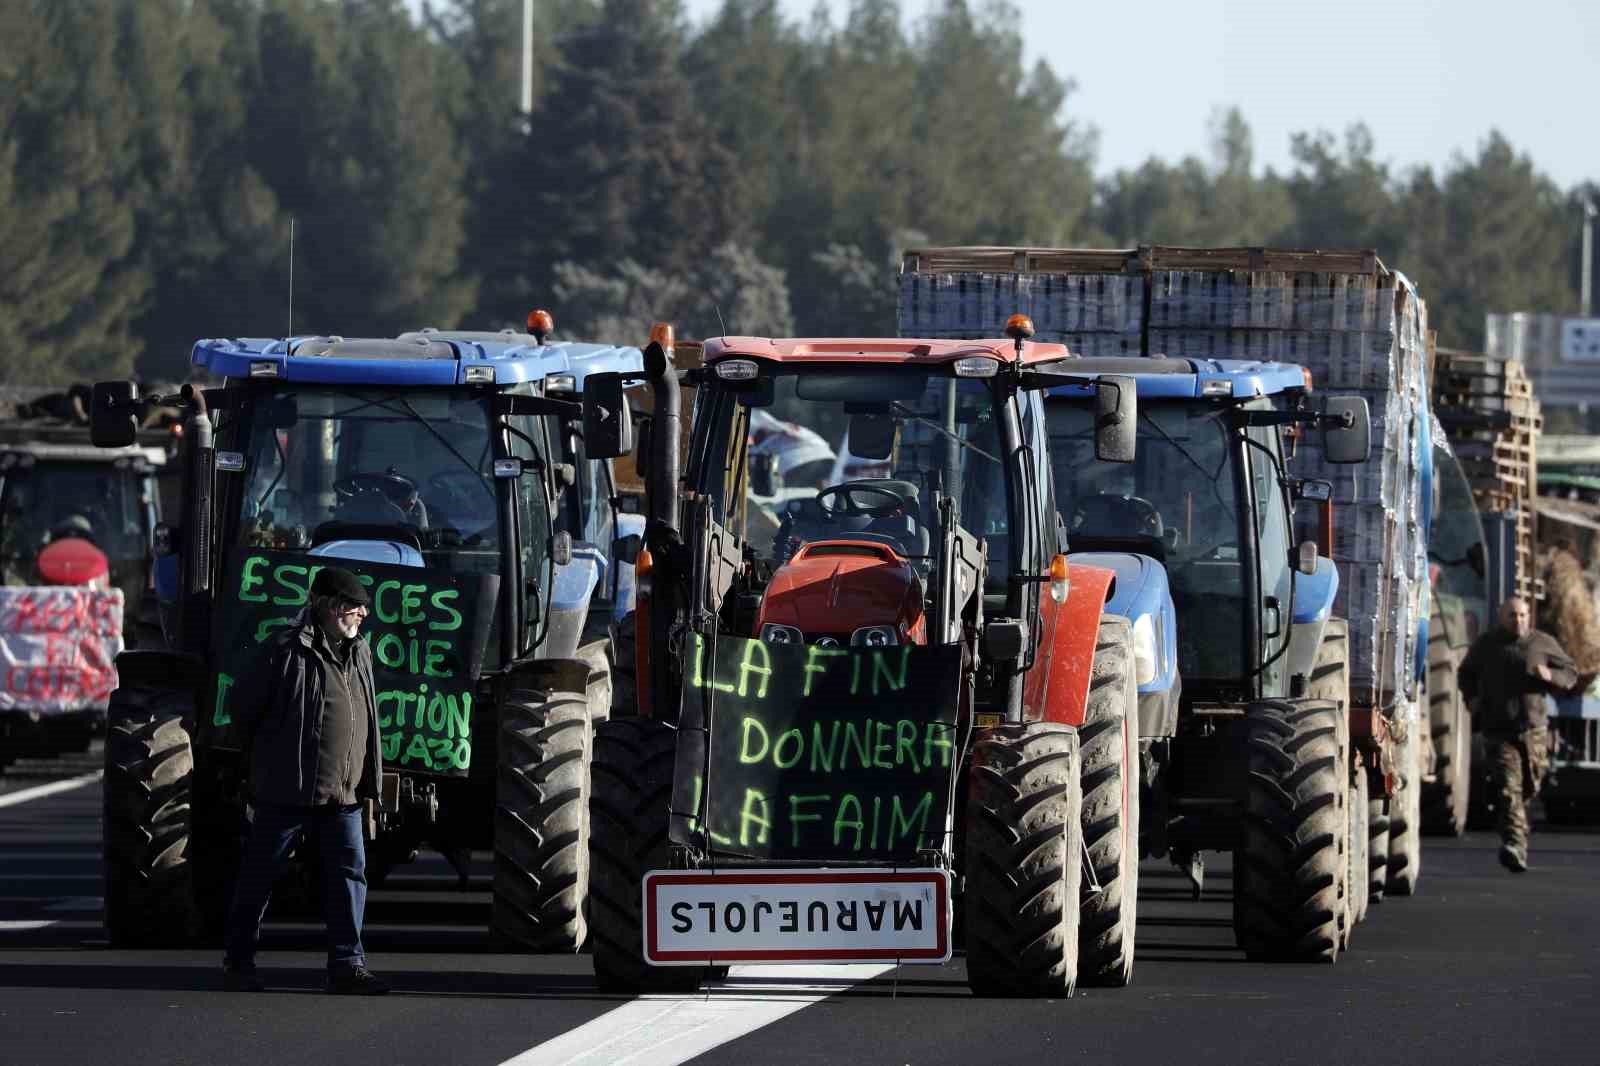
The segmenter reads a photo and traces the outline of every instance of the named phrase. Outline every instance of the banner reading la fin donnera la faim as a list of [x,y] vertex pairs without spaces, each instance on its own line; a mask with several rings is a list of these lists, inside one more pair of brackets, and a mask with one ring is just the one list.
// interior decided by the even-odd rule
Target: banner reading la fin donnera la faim
[[906,863],[943,846],[948,808],[960,750],[957,728],[962,648],[958,645],[849,648],[778,644],[720,635],[712,648],[695,635],[686,661],[672,804],[672,839],[712,853],[766,861],[840,860]]
[[213,745],[225,749],[239,747],[231,710],[234,686],[249,677],[252,667],[267,654],[266,645],[280,628],[294,624],[306,606],[312,581],[323,565],[336,565],[355,572],[368,590],[372,605],[361,636],[371,647],[384,764],[392,769],[459,776],[469,771],[472,754],[472,725],[477,684],[489,635],[499,582],[497,574],[457,573],[339,559],[322,560],[300,553],[248,548],[233,550],[228,559],[217,615],[217,656],[214,698],[208,720]]

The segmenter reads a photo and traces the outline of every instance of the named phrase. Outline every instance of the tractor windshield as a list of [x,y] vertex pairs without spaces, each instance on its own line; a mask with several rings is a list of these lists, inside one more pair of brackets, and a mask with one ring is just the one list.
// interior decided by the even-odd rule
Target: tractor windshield
[[1245,576],[1235,459],[1238,452],[1225,410],[1205,401],[1140,399],[1136,460],[1131,463],[1099,462],[1094,455],[1094,405],[1091,398],[1054,397],[1046,407],[1058,507],[1066,523],[1072,552],[1107,550],[1140,552],[1164,561],[1177,611],[1183,617],[1205,617],[1207,625],[1180,627],[1179,664],[1184,677],[1235,678],[1245,674]]
[[17,462],[0,473],[0,559],[6,585],[35,584],[39,580],[33,566],[40,550],[53,540],[76,536],[90,541],[105,554],[112,570],[112,583],[122,584],[125,573],[142,578],[149,549],[150,515],[147,479],[128,463],[54,461]]
[[[806,543],[840,539],[883,544],[920,567],[926,564],[937,529],[936,493],[954,497],[959,525],[989,542],[989,572],[1004,583],[1008,556],[1008,508],[995,408],[986,383],[917,368],[869,366],[858,369],[808,368],[796,374],[781,367],[749,392],[722,392],[704,401],[724,405],[710,435],[696,443],[701,490],[711,496],[720,521],[740,531],[760,561],[781,565]],[[801,483],[786,478],[780,492],[744,473],[761,467],[747,462],[763,410],[835,446],[833,463],[802,466],[809,476]]]
[[241,546],[304,550],[338,539],[393,540],[422,551],[431,566],[474,570],[483,568],[464,561],[478,555],[491,570],[500,538],[488,409],[477,394],[436,390],[310,389],[275,392],[253,407],[246,448],[237,540]]

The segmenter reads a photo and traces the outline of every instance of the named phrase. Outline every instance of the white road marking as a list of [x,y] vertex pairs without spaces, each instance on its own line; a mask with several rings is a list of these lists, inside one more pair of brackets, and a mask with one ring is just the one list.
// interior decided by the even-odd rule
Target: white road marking
[[646,997],[630,1002],[504,1062],[501,1066],[676,1066],[894,968],[886,965],[732,966],[728,980],[708,984],[703,992],[692,996]]
[[58,920],[0,920],[0,932],[21,932],[42,930],[58,924]]
[[48,905],[42,909],[47,912],[58,913],[99,913],[103,908],[104,904],[103,897],[97,896],[79,896],[64,898]]
[[97,770],[91,773],[75,778],[51,783],[0,795],[0,808],[10,807],[64,792],[74,790],[99,781],[103,776],[104,770]]

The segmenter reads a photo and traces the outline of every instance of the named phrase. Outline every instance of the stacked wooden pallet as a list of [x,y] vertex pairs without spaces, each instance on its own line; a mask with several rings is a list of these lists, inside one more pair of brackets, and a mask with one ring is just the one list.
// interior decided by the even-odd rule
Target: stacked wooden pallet
[[1537,444],[1542,425],[1540,406],[1522,362],[1441,347],[1436,354],[1433,379],[1434,410],[1445,429],[1471,485],[1480,512],[1508,514],[1514,519],[1516,544],[1515,593],[1531,600],[1542,595],[1537,573],[1534,498],[1537,494]]

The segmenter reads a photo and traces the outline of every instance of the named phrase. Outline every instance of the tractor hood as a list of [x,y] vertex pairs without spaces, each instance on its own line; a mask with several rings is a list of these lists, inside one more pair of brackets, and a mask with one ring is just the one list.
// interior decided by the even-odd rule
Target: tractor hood
[[894,626],[900,643],[925,643],[922,584],[912,566],[889,546],[871,541],[829,540],[809,543],[777,571],[767,588],[757,623],[757,634],[766,623],[796,627],[808,641],[830,635],[846,645],[855,631],[867,626]]

